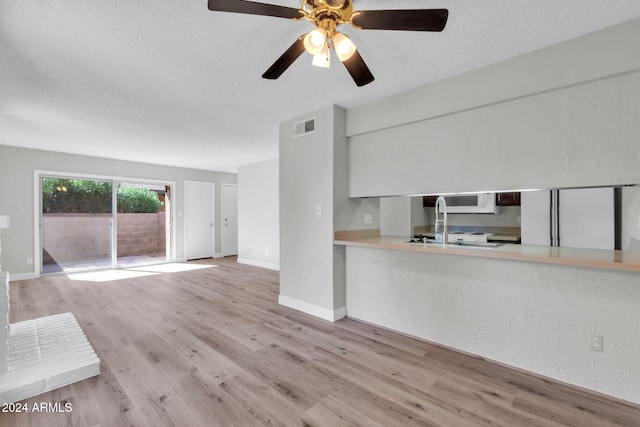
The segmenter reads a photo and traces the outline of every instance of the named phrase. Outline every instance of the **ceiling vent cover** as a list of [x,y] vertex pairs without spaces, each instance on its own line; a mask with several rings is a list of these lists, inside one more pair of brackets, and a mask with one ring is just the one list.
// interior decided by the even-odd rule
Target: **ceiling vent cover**
[[298,122],[294,124],[294,136],[297,137],[305,135],[311,133],[315,132],[315,118],[311,118],[304,121]]

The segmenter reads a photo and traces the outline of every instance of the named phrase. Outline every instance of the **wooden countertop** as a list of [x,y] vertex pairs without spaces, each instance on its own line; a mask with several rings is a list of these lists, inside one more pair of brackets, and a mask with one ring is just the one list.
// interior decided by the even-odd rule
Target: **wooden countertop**
[[377,235],[374,230],[363,230],[362,234],[355,231],[335,231],[334,244],[338,245],[384,249],[399,250],[458,255],[543,263],[579,266],[587,267],[640,272],[640,253],[620,251],[539,246],[533,245],[505,244],[495,248],[485,248],[448,245],[444,248],[440,245],[416,243],[406,243],[410,239],[406,237],[383,236]]

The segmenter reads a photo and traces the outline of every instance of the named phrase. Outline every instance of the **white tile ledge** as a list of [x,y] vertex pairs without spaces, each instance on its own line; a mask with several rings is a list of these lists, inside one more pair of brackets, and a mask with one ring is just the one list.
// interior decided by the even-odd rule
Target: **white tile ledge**
[[100,374],[100,361],[72,313],[65,313],[16,323],[10,325],[8,364],[8,372],[0,374],[0,404],[15,402],[47,392]]

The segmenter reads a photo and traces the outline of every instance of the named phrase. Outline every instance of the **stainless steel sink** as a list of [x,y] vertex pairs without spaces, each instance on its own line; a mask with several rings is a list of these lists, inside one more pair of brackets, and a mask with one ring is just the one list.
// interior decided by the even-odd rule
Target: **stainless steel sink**
[[473,247],[486,248],[493,249],[497,247],[501,246],[505,243],[491,242],[470,242],[461,241],[457,242],[447,243],[447,245],[464,246]]
[[[505,243],[489,242],[478,242],[460,241],[455,242],[448,242],[446,246],[454,246],[471,247],[489,249],[494,249],[498,247],[503,245]],[[408,243],[428,245],[433,245],[442,246],[442,242],[438,242],[432,239],[421,240],[413,239],[410,241],[405,242]]]

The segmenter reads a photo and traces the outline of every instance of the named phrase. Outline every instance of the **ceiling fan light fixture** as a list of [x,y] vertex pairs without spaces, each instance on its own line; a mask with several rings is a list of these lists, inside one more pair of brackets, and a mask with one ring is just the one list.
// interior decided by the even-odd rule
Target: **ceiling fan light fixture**
[[354,10],[354,0],[301,0],[300,9],[252,0],[208,0],[208,9],[212,11],[275,17],[293,20],[304,20],[315,26],[313,30],[298,37],[295,41],[269,68],[261,77],[268,79],[277,79],[306,51],[313,56],[312,65],[329,68],[331,49],[335,50],[339,59],[353,79],[358,87],[374,82],[375,78],[352,41],[347,36],[336,31],[340,25],[347,24],[356,29],[364,30],[420,31],[439,32],[443,31],[447,23],[449,15],[448,9],[406,9]]
[[356,50],[354,43],[345,35],[341,33],[336,33],[332,38],[333,42],[333,46],[341,62],[345,61],[352,57]]
[[320,53],[314,55],[312,65],[325,68],[330,68],[330,56],[328,43],[325,44]]
[[304,38],[304,46],[306,51],[312,55],[316,55],[321,53],[325,47],[327,36],[326,30],[321,28],[317,28],[307,34]]

